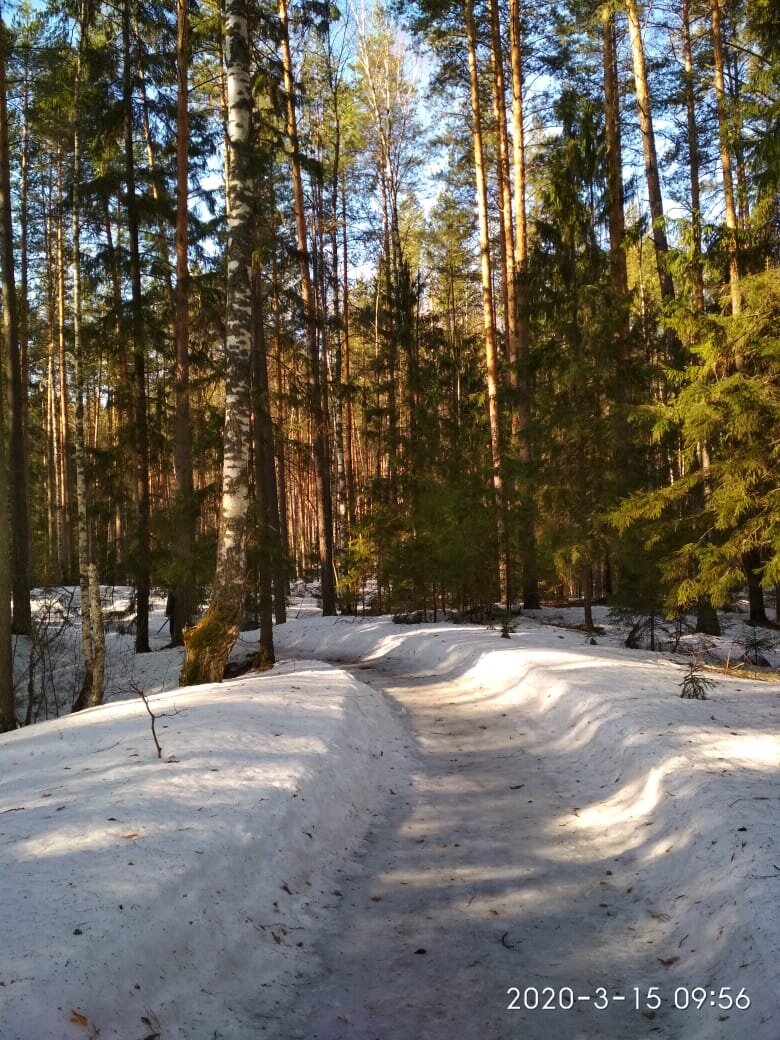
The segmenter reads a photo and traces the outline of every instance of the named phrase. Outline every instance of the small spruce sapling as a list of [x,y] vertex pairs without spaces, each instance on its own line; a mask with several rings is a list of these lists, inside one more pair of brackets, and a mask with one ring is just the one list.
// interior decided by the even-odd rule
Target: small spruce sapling
[[716,685],[715,681],[703,674],[701,663],[695,659],[691,659],[688,665],[687,673],[677,685],[681,687],[681,698],[690,699],[707,699],[707,691]]

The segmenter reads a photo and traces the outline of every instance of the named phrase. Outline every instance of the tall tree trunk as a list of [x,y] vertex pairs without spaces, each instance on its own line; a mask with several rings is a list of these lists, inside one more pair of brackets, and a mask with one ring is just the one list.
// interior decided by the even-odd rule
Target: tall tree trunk
[[[341,176],[341,223],[342,245],[341,257],[342,265],[342,291],[343,305],[342,309],[343,333],[343,385],[346,396],[344,411],[345,432],[344,437],[344,470],[346,489],[347,523],[349,531],[354,527],[355,515],[353,421],[350,363],[350,320],[348,271],[349,265],[347,223],[346,178]],[[337,277],[339,272],[334,272]]]
[[16,725],[12,663],[13,659],[11,600],[12,590],[11,555],[11,541],[8,508],[7,504],[9,500],[8,457],[4,418],[5,407],[0,385],[0,732],[12,731]]
[[[20,197],[19,214],[20,236],[20,278],[19,321],[22,397],[22,427],[25,444],[28,444],[28,419],[30,374],[29,367],[29,213],[30,156],[31,148],[29,123],[31,92],[30,57],[25,57],[22,91],[22,142],[21,147],[19,189]],[[29,491],[29,472],[27,486]]]
[[254,460],[256,504],[256,518],[260,627],[260,643],[259,666],[268,666],[274,663],[273,629],[274,615],[280,605],[274,594],[278,589],[279,562],[281,555],[279,532],[279,516],[267,362],[267,352],[259,271],[253,269],[253,300],[254,310],[252,371],[254,434]]
[[[8,463],[9,459],[5,417],[5,392],[3,371],[0,367],[0,732],[10,731],[16,727],[12,661],[12,621],[11,602],[13,579],[11,560],[11,540],[9,502],[10,496]],[[6,101],[6,61],[5,28],[0,21],[1,38],[0,45],[0,104],[5,109]],[[4,276],[3,281],[3,294],[5,335],[9,335],[9,313],[6,303],[6,280]],[[8,162],[8,143],[6,135],[0,142],[1,153],[0,164],[5,167]],[[7,246],[3,241],[3,257]]]
[[626,0],[634,77],[644,155],[646,180],[661,297],[663,301],[674,300],[674,288],[671,273],[667,268],[668,248],[655,140],[651,98],[644,49],[636,0]]
[[131,57],[131,0],[123,0],[122,18],[124,134],[126,202],[131,287],[130,322],[133,364],[136,517],[135,546],[136,623],[135,650],[139,653],[149,652],[150,549],[150,509],[148,421],[146,381],[146,354],[145,350],[138,203],[136,189],[133,138],[133,73]]
[[700,157],[698,127],[696,116],[696,103],[691,34],[690,0],[683,0],[681,13],[683,36],[684,78],[689,158],[689,173],[691,198],[692,268],[693,294],[695,307],[700,313],[704,308],[704,286],[702,252],[702,235],[700,189]]
[[81,629],[84,676],[80,693],[73,707],[74,711],[102,704],[105,655],[97,568],[92,558],[89,527],[90,515],[86,468],[84,406],[84,378],[81,311],[80,197],[81,193],[80,109],[83,43],[86,17],[84,6],[79,4],[79,35],[74,86],[73,172],[72,199],[72,320],[75,394],[76,398],[74,433],[76,484],[78,569],[81,598]]
[[188,0],[177,0],[177,199],[176,222],[175,348],[176,352],[175,417],[176,534],[177,578],[174,596],[174,608],[171,620],[171,641],[173,645],[182,645],[184,628],[190,624],[196,606],[193,567],[196,515],[193,483],[189,372],[189,279],[188,256],[188,146],[189,140],[188,87],[189,33]]
[[531,408],[530,348],[531,338],[528,308],[528,245],[526,207],[525,134],[523,96],[522,31],[519,0],[509,0],[510,60],[512,80],[513,174],[515,228],[515,271],[518,313],[517,332],[517,427],[515,432],[521,469],[521,490],[520,523],[523,605],[526,610],[540,608],[536,543],[536,509],[533,484],[533,455],[530,430]]
[[24,401],[26,389],[22,382],[19,324],[19,307],[15,283],[7,98],[6,67],[8,40],[5,24],[0,17],[0,271],[2,275],[2,297],[6,354],[8,414],[10,461],[10,479],[13,492],[10,499],[12,543],[13,605],[13,632],[30,636],[32,630],[30,599],[31,574],[27,466],[27,454],[24,426]]
[[470,82],[473,146],[480,245],[483,323],[484,327],[492,476],[495,501],[497,538],[499,558],[499,579],[501,600],[508,603],[508,539],[506,502],[503,475],[503,459],[498,392],[499,383],[491,268],[486,185],[478,70],[476,56],[476,32],[472,0],[464,0]]
[[753,625],[768,625],[768,618],[766,612],[760,574],[762,565],[761,551],[757,549],[752,549],[743,555],[743,568],[747,579],[749,602],[749,623]]
[[624,246],[625,234],[623,171],[620,127],[619,92],[615,38],[614,14],[611,6],[605,5],[602,9],[603,62],[605,103],[605,135],[607,174],[608,218],[610,242],[610,267],[614,292],[617,299],[625,300],[628,294],[627,264]]
[[498,0],[490,0],[489,13],[491,36],[491,64],[494,111],[497,125],[498,141],[498,161],[497,170],[502,252],[502,279],[506,304],[506,335],[509,383],[514,395],[517,383],[518,331],[517,323],[518,311],[516,292],[516,271],[509,152],[509,140],[507,126],[503,52]]
[[71,446],[69,412],[69,385],[66,343],[66,304],[64,238],[64,201],[61,148],[58,144],[56,152],[57,190],[56,219],[56,273],[57,295],[57,335],[59,391],[57,402],[57,441],[60,479],[58,507],[59,515],[59,529],[62,540],[58,550],[63,580],[70,581],[73,575],[72,551],[73,514],[71,489],[72,483]]
[[722,171],[729,261],[729,280],[732,314],[737,316],[741,311],[741,296],[737,244],[737,221],[731,151],[730,119],[728,109],[728,101],[725,88],[723,42],[722,38],[720,0],[711,0],[711,24],[714,60],[714,78],[717,103],[720,153]]
[[336,596],[333,551],[333,532],[328,433],[324,418],[321,373],[316,317],[316,308],[309,267],[309,253],[303,187],[301,159],[298,136],[292,63],[290,47],[287,0],[279,0],[282,60],[286,101],[287,134],[290,144],[292,185],[301,286],[301,293],[306,327],[309,365],[308,371],[314,455],[321,587],[323,616],[336,614]]
[[249,470],[251,423],[252,290],[250,276],[253,187],[251,143],[252,96],[249,66],[250,56],[246,4],[243,0],[227,0],[225,12],[225,50],[228,106],[229,176],[227,184],[228,208],[225,413],[221,510],[215,581],[210,605],[200,622],[184,631],[185,659],[180,681],[182,685],[221,681],[230,651],[238,635],[242,618],[246,575],[246,540],[249,500]]
[[[279,519],[280,558],[278,562],[278,571],[274,590],[276,622],[283,623],[286,619],[286,599],[289,586],[290,551],[288,525],[287,467],[285,437],[279,435],[275,448],[278,470],[277,482]],[[279,403],[278,430],[284,431],[284,370],[282,360],[282,334],[278,271],[276,252],[275,248],[272,255],[271,280],[274,347],[276,355],[276,380]],[[271,183],[271,210],[275,212],[273,185]]]

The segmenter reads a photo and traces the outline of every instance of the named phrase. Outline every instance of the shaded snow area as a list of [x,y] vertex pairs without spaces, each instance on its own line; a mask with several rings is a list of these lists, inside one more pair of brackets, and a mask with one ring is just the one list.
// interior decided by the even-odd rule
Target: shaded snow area
[[[78,1037],[175,1040],[644,1040],[776,1040],[780,1033],[780,799],[777,683],[716,675],[706,701],[679,698],[684,668],[667,656],[591,642],[554,622],[519,618],[510,639],[476,625],[394,625],[387,619],[322,619],[304,615],[275,630],[279,667],[214,686],[151,695],[163,756],[158,761],[145,708],[138,697],[0,737],[0,1040],[71,1040]],[[135,668],[165,684],[179,652],[168,650],[140,658]]]
[[397,758],[397,725],[384,700],[343,673],[316,663],[301,663],[214,686],[178,690],[149,698],[163,757],[158,760],[148,716],[140,699],[116,703],[0,737],[0,1037],[4,1040],[62,1040],[73,1037],[184,1037],[196,1040],[249,1037],[262,1012],[262,993],[295,969],[321,905],[330,899],[324,886],[343,868],[371,816],[382,806]]

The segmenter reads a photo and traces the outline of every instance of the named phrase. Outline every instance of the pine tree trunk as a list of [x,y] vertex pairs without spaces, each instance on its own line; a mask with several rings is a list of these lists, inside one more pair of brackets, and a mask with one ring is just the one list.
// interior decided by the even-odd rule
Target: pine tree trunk
[[301,158],[299,146],[291,53],[290,49],[287,0],[279,0],[282,59],[286,100],[287,134],[290,143],[293,196],[301,286],[301,293],[306,327],[309,365],[308,370],[317,507],[318,537],[323,616],[336,614],[336,596],[333,551],[333,532],[328,433],[324,416],[315,303],[309,267],[309,253],[303,189]]
[[747,580],[749,604],[749,624],[765,626],[769,624],[766,612],[760,574],[762,563],[760,550],[753,549],[743,555],[743,567]]
[[[103,681],[105,654],[97,570],[91,557],[89,523],[90,518],[89,499],[86,476],[84,401],[85,396],[81,318],[81,270],[80,229],[81,163],[80,106],[83,38],[85,22],[85,13],[82,5],[79,12],[80,29],[74,89],[73,177],[72,196],[72,314],[74,377],[76,399],[74,433],[76,484],[77,530],[77,546],[81,607],[81,635],[84,676],[80,693],[73,707],[74,711],[103,703]],[[101,658],[96,655],[96,648],[100,648]]]
[[246,541],[249,499],[250,416],[251,410],[252,295],[250,278],[253,183],[251,163],[251,121],[252,103],[249,64],[249,38],[245,0],[227,0],[225,15],[225,53],[227,69],[228,131],[230,154],[227,188],[228,211],[225,410],[221,512],[215,581],[211,602],[201,621],[184,631],[185,659],[180,681],[182,685],[221,681],[227,661],[238,634],[242,617],[246,574]]
[[131,55],[131,0],[123,0],[122,17],[124,134],[126,202],[131,287],[130,320],[133,366],[136,520],[134,565],[136,593],[136,618],[135,651],[142,654],[149,651],[150,558],[151,554],[150,522],[149,449],[146,381],[146,354],[145,350],[138,207],[133,140],[133,85]]
[[493,490],[495,501],[497,540],[499,559],[499,580],[501,601],[508,603],[508,548],[506,504],[503,475],[503,459],[498,392],[499,383],[494,310],[493,302],[487,201],[478,70],[476,56],[476,31],[472,0],[466,0],[464,5],[469,65],[473,146],[480,245],[483,323],[485,339],[486,366]]
[[[352,396],[350,381],[350,318],[348,269],[349,265],[347,227],[346,179],[342,175],[341,184],[342,284],[343,314],[343,380],[346,396],[344,411],[345,432],[344,437],[344,449],[345,453],[344,466],[346,489],[347,528],[352,531],[355,521],[354,461],[354,448]],[[337,278],[339,272],[334,272]]]
[[614,293],[618,300],[625,300],[628,294],[628,283],[626,257],[624,247],[625,229],[622,151],[620,130],[619,91],[615,39],[614,15],[611,7],[607,5],[602,10],[603,58],[605,102],[605,137],[607,172],[608,218],[610,242],[610,265]]
[[2,389],[2,378],[0,378],[0,733],[12,730],[16,727],[12,663],[13,659],[11,600],[12,591],[11,544],[8,506],[9,497],[8,450],[4,420],[5,404]]
[[704,308],[704,287],[702,253],[702,236],[700,190],[700,157],[698,128],[696,112],[691,31],[690,0],[682,0],[682,9],[681,13],[683,36],[684,79],[689,155],[689,177],[691,201],[692,237],[692,272],[694,303],[697,311],[701,312]]
[[714,60],[714,79],[717,104],[720,152],[728,243],[729,267],[729,280],[732,314],[737,316],[741,311],[741,300],[740,279],[737,246],[737,221],[732,164],[728,102],[725,89],[723,44],[720,14],[720,0],[711,0],[711,24]]
[[523,99],[522,34],[519,0],[509,0],[510,60],[512,78],[513,174],[515,230],[515,245],[514,249],[518,315],[517,332],[517,421],[516,436],[518,455],[521,465],[521,477],[519,521],[520,527],[523,598],[523,607],[527,610],[540,608],[536,544],[536,507],[533,484],[533,454],[530,429],[532,394],[529,362],[531,337],[528,309],[528,247],[526,205],[525,133]]
[[[284,623],[286,619],[286,600],[289,589],[290,550],[288,526],[287,465],[285,439],[281,434],[275,442],[276,464],[278,468],[277,484],[278,496],[280,556],[274,586],[275,615],[277,623]],[[272,304],[274,339],[274,348],[276,356],[276,386],[279,402],[279,411],[277,425],[278,431],[283,431],[285,423],[284,386],[284,370],[282,360],[282,334],[277,261],[275,250],[272,257],[271,273],[272,281]],[[272,192],[271,207],[275,208]]]
[[0,271],[2,275],[2,297],[7,370],[8,434],[10,453],[10,479],[13,492],[10,499],[12,543],[13,603],[13,632],[30,636],[32,629],[30,601],[31,574],[27,466],[27,451],[24,432],[24,401],[26,390],[22,383],[22,372],[19,329],[19,307],[15,283],[13,229],[12,218],[6,75],[7,31],[4,23],[0,17]]
[[[9,505],[10,496],[8,463],[9,459],[5,417],[5,391],[3,375],[0,367],[0,732],[10,731],[16,727],[13,680],[12,627],[11,599],[12,593],[11,542]],[[3,41],[0,45],[0,104],[5,105],[5,28],[0,22],[0,30],[3,34]],[[4,318],[7,336],[8,314],[4,307]],[[7,160],[7,137],[5,154],[0,160],[4,164]],[[5,296],[5,277],[3,283]]]
[[263,320],[263,304],[258,270],[253,270],[253,304],[254,308],[252,372],[254,444],[254,474],[258,576],[258,593],[260,624],[260,649],[258,666],[269,667],[275,660],[273,637],[274,609],[274,579],[281,553],[279,538],[279,519],[273,447],[273,432],[270,410],[266,344]]
[[62,580],[70,581],[73,575],[72,556],[73,514],[71,489],[72,477],[69,408],[69,385],[66,346],[66,320],[63,189],[61,148],[58,144],[56,157],[57,175],[56,241],[57,329],[59,393],[57,403],[57,438],[59,481],[58,509],[59,515],[58,528],[62,539],[58,552],[61,568]]
[[644,155],[646,179],[659,282],[662,301],[674,300],[674,288],[671,274],[667,267],[668,247],[655,141],[651,99],[647,74],[645,55],[636,0],[626,0],[634,77]]
[[190,406],[189,363],[189,279],[188,256],[188,146],[189,142],[188,87],[189,33],[188,0],[177,0],[177,169],[175,330],[176,369],[175,394],[175,425],[176,533],[177,577],[174,596],[174,608],[171,620],[171,645],[182,645],[184,628],[190,624],[197,604],[193,567],[193,557],[197,508],[194,500]]

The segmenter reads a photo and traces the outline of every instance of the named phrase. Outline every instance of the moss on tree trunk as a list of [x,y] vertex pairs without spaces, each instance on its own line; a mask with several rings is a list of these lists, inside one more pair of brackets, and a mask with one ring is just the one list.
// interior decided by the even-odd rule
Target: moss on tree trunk
[[180,685],[193,685],[222,681],[229,655],[238,635],[240,623],[240,603],[238,609],[218,597],[211,604],[198,624],[184,630],[185,657],[180,679]]

